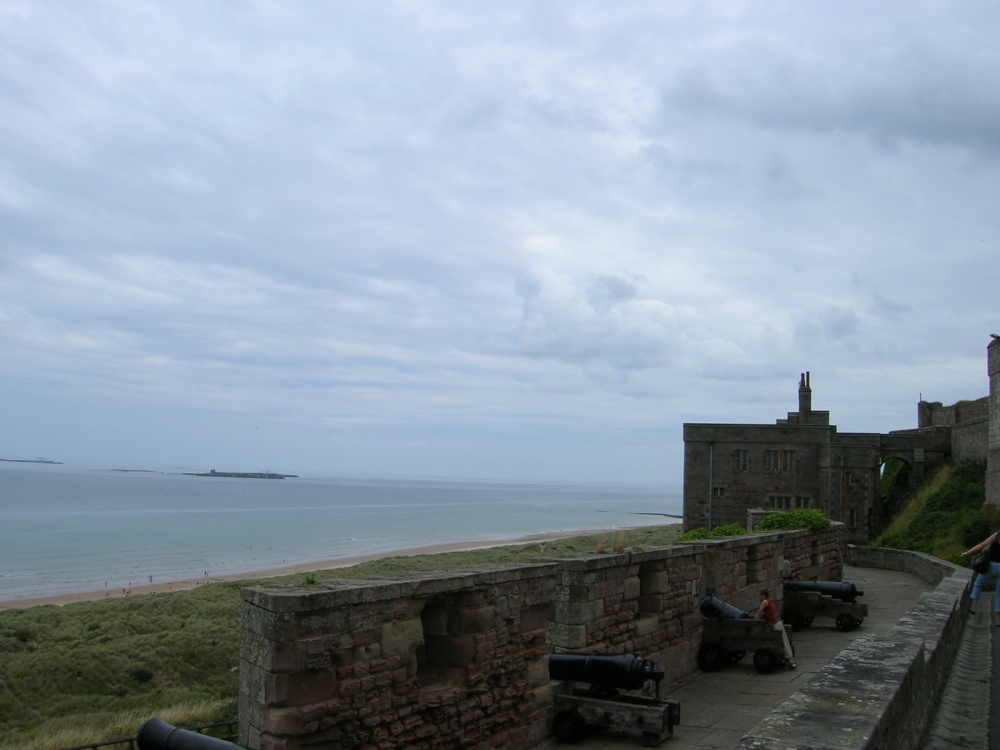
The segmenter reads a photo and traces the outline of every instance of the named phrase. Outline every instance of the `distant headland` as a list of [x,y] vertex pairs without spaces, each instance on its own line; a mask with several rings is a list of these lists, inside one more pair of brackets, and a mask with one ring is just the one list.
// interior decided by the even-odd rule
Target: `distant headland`
[[213,469],[208,472],[184,472],[183,474],[188,476],[209,477],[239,478],[258,479],[274,479],[297,478],[297,475],[291,474],[282,474],[271,472],[220,472]]
[[54,464],[61,465],[63,462],[40,458],[32,459],[20,459],[0,458],[0,462],[26,463],[41,464]]

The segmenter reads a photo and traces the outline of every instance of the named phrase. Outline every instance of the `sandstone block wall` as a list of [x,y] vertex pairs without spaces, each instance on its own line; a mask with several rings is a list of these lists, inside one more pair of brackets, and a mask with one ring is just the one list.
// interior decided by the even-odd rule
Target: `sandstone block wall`
[[767,585],[780,600],[782,575],[840,581],[842,566],[842,526],[822,532],[787,532],[569,560],[542,561],[537,564],[421,574],[396,579],[332,582],[318,585],[250,588],[243,591],[240,698],[240,744],[263,750],[295,750],[299,748],[523,748],[541,743],[550,733],[553,687],[548,678],[547,654],[554,652],[637,654],[665,668],[667,684],[695,670],[703,619],[698,610],[701,599],[710,593],[743,609],[756,609],[758,588]]

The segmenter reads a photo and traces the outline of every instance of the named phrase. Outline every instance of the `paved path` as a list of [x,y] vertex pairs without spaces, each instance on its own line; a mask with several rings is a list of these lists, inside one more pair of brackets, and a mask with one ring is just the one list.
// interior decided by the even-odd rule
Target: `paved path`
[[[798,670],[762,675],[757,673],[749,656],[741,663],[715,673],[695,672],[676,683],[662,686],[661,697],[681,702],[681,720],[672,737],[660,744],[661,750],[731,750],[755,725],[811,679],[838,654],[862,635],[888,632],[924,592],[934,588],[914,575],[895,571],[844,566],[843,580],[854,582],[865,594],[859,601],[868,605],[869,614],[862,626],[850,632],[839,632],[829,618],[817,619],[811,626],[793,635]],[[640,739],[601,732],[587,737],[575,746],[587,750],[633,750],[641,747]],[[985,626],[969,632],[969,641],[989,642],[989,621],[985,595],[979,612],[972,622],[975,629],[981,619]],[[965,656],[965,677],[983,677],[979,652]],[[948,747],[987,747],[983,744],[957,744],[953,741]],[[956,732],[953,726],[940,732]]]

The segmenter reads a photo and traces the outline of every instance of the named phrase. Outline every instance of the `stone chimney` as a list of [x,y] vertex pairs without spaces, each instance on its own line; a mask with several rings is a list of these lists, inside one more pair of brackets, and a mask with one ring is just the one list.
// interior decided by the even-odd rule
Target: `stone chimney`
[[810,385],[810,372],[801,373],[798,393],[799,405],[798,409],[801,421],[806,421],[812,410],[812,393]]

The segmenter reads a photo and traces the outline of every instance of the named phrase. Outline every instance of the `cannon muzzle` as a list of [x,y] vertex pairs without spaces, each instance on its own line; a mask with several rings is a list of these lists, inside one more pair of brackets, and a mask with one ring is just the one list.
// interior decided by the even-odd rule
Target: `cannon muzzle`
[[701,602],[700,609],[703,616],[719,620],[728,620],[749,619],[752,615],[736,607],[713,596],[708,596]]
[[240,746],[227,741],[200,734],[195,732],[174,727],[158,718],[152,718],[145,722],[140,729],[136,739],[139,750],[242,750]]
[[853,582],[844,581],[840,582],[812,581],[803,581],[789,580],[784,582],[784,590],[796,592],[815,592],[832,597],[846,603],[853,603],[856,597],[863,596],[863,591],[859,590]]
[[656,667],[654,662],[632,654],[618,655],[590,655],[550,654],[549,659],[549,674],[551,679],[568,680],[587,683],[598,692],[611,693],[617,689],[630,690],[641,689],[647,680],[654,680],[658,691],[660,681],[665,677],[665,671]]

